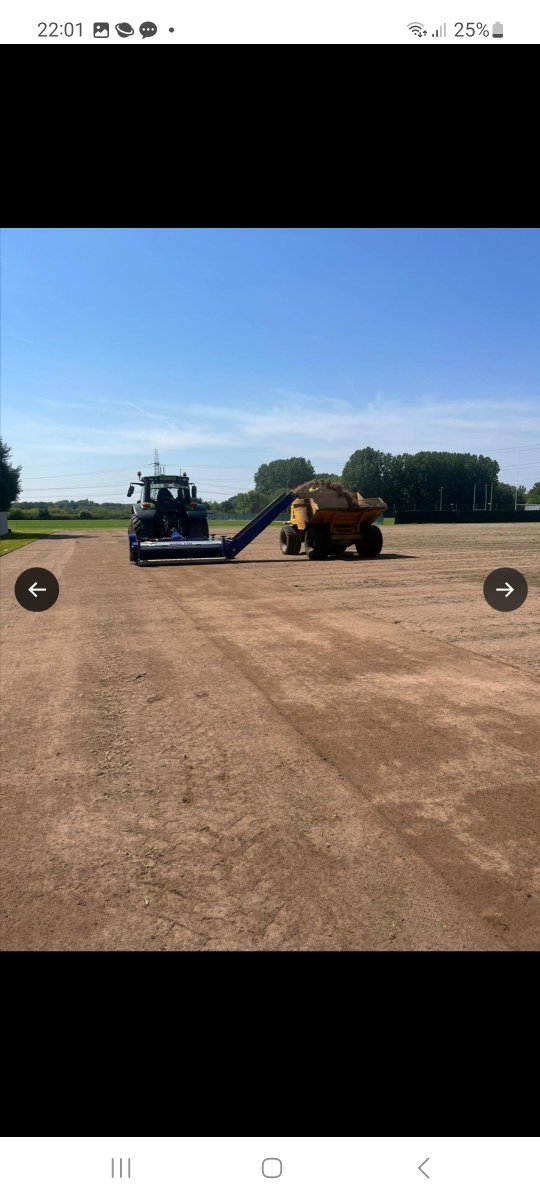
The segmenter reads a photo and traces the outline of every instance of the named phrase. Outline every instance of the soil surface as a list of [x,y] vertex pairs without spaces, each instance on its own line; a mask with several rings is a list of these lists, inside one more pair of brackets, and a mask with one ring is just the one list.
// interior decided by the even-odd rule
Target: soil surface
[[[539,949],[540,526],[385,526],[383,554],[370,562],[351,553],[343,560],[319,562],[280,556],[276,526],[269,529],[232,563],[131,566],[123,531],[66,532],[18,550],[2,559],[2,723],[3,777],[1,946],[13,950],[382,950]],[[528,578],[529,598],[519,610],[504,615],[488,607],[482,592],[484,577],[497,566],[514,566]],[[18,574],[32,566],[46,567],[60,580],[59,601],[45,613],[30,613],[19,606],[12,590]]]

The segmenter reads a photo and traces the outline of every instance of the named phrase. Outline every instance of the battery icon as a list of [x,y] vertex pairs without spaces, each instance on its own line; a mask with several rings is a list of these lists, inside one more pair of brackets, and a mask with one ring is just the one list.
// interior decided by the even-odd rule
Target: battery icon
[[499,39],[503,37],[503,27],[502,23],[498,22],[493,25],[492,34],[493,38],[499,38]]

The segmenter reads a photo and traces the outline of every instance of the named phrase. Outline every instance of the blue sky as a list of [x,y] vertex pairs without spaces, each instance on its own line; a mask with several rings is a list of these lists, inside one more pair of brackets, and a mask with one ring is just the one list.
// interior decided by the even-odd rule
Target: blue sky
[[253,485],[253,473],[262,462],[293,455],[310,457],[317,472],[340,471],[352,451],[366,445],[393,452],[433,449],[486,453],[501,463],[501,479],[531,485],[540,475],[540,234],[539,230],[228,229],[17,229],[2,235],[2,436],[13,448],[13,462],[23,464],[23,499],[88,498],[122,500],[135,470],[152,462],[155,447],[168,471],[187,470],[206,498],[223,499]]

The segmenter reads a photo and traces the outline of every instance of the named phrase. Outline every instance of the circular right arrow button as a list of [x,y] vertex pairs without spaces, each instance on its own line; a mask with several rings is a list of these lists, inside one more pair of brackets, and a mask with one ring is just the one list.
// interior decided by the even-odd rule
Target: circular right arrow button
[[528,588],[526,580],[520,572],[512,568],[498,568],[490,573],[485,579],[483,587],[484,598],[491,607],[502,612],[512,611],[520,607],[527,598]]

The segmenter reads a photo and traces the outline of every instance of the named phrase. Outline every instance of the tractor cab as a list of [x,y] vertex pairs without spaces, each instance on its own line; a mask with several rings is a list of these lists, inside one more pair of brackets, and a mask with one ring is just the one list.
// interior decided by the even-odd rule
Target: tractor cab
[[169,476],[142,477],[143,489],[141,499],[142,503],[148,503],[153,507],[164,504],[175,504],[184,502],[184,497],[181,485],[181,477]]
[[197,498],[197,487],[191,484],[186,472],[176,475],[157,474],[150,476],[144,476],[138,471],[138,483],[131,483],[128,492],[128,497],[132,496],[135,487],[140,486],[142,490],[139,501],[134,503],[131,526],[133,531],[140,537],[152,538],[164,536],[175,530],[185,537],[208,537],[208,526],[205,506]]

